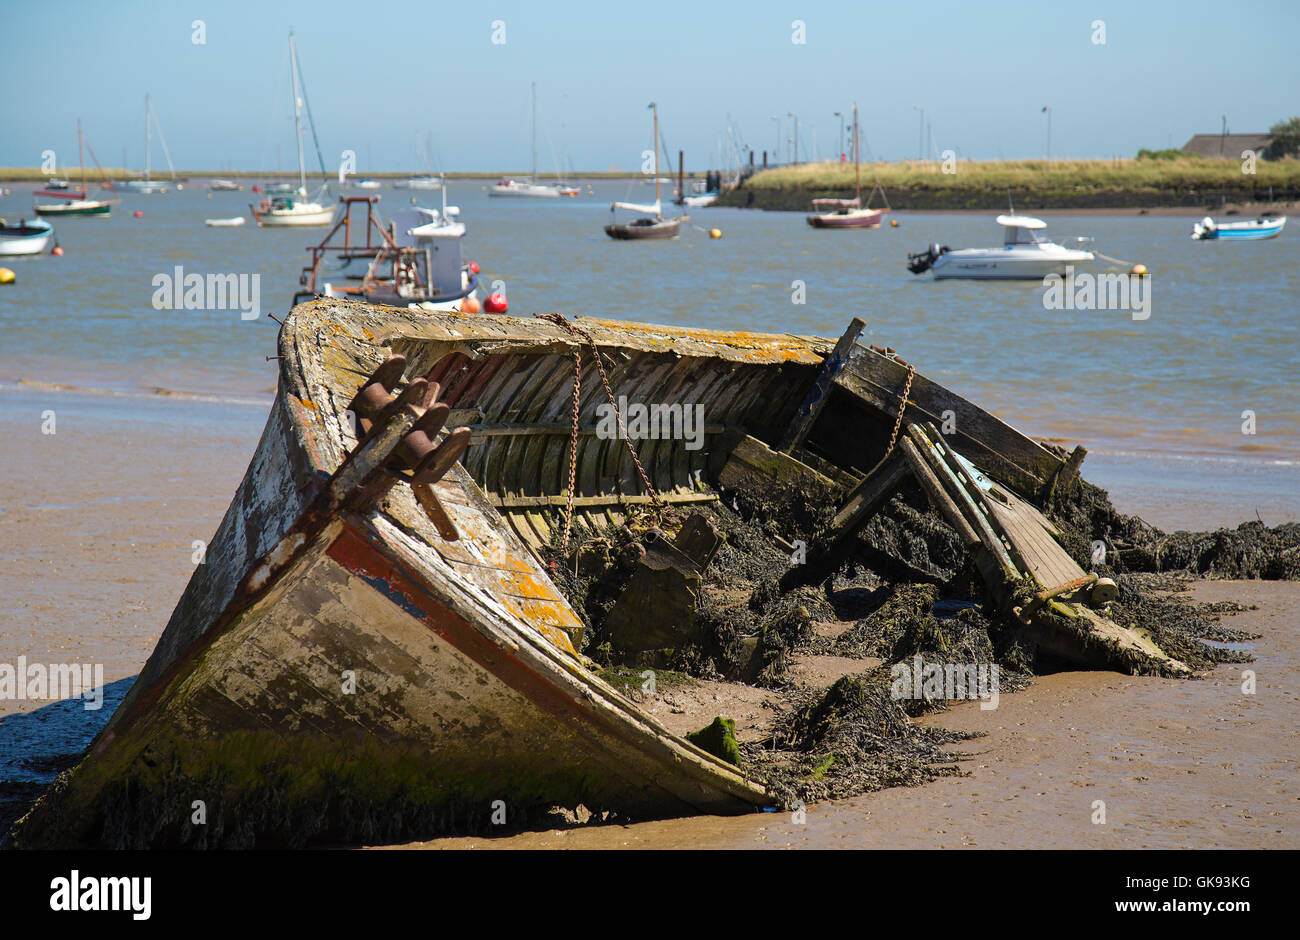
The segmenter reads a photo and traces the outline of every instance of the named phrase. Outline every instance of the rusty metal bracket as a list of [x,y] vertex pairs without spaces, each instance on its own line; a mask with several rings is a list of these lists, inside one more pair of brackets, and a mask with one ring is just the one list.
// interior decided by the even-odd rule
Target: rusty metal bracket
[[412,380],[402,391],[396,391],[406,367],[406,358],[396,355],[382,363],[356,393],[347,410],[357,416],[359,443],[331,480],[330,493],[333,503],[364,510],[382,500],[399,480],[410,484],[420,505],[441,536],[451,542],[460,538],[458,530],[432,489],[462,456],[469,445],[472,433],[466,426],[439,436],[451,413],[450,405],[437,401],[441,386],[422,377]]

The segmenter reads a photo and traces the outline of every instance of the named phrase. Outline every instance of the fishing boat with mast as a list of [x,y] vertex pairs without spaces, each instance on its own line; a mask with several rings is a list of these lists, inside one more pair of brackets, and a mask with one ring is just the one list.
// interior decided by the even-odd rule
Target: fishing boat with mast
[[[78,120],[78,136],[81,173],[81,190],[61,189],[46,189],[38,190],[33,194],[38,197],[48,197],[65,200],[63,203],[36,203],[33,210],[40,216],[97,216],[108,217],[115,200],[89,200],[87,196],[84,156],[85,146],[81,122]],[[108,182],[107,187],[111,190],[113,185]]]
[[[294,35],[290,33],[289,40],[291,89],[293,98],[298,165],[298,188],[291,193],[264,198],[258,205],[250,207],[254,220],[262,227],[310,226],[327,225],[333,220],[335,206],[326,206],[308,198],[303,151],[301,109],[303,98],[299,93],[300,74],[297,61]],[[312,121],[312,133],[315,140],[314,120]],[[323,193],[328,188],[327,184],[321,188]]]
[[884,209],[870,209],[870,201],[878,190],[884,196],[883,189],[877,181],[865,207],[862,203],[861,196],[859,129],[856,101],[853,106],[855,193],[854,199],[830,198],[813,199],[814,213],[807,216],[807,222],[811,227],[840,229],[855,228],[879,228],[883,212],[888,211],[888,200]]
[[536,82],[532,86],[532,175],[526,179],[502,178],[493,185],[489,192],[489,196],[500,197],[558,198],[561,194],[559,186],[537,182],[537,158],[536,135],[537,124],[536,113]]
[[[167,183],[161,180],[153,180],[151,174],[151,160],[152,126],[157,120],[152,111],[150,96],[146,93],[145,100],[146,147],[145,145],[146,166],[143,179],[128,180],[121,183],[121,188],[131,192],[146,194],[167,193]],[[174,169],[166,145],[160,123],[158,126],[161,146],[168,165],[173,185],[180,189],[182,184],[177,183]]]
[[655,202],[649,205],[625,202],[611,202],[611,218],[619,208],[646,214],[629,223],[623,224],[612,222],[604,227],[606,234],[617,240],[667,239],[679,237],[681,224],[688,216],[667,219],[663,218],[660,191],[661,183],[658,158],[659,150],[658,144],[659,138],[657,104],[653,102],[647,107],[653,111]]
[[[441,210],[416,206],[399,208],[385,226],[375,212],[378,196],[340,196],[344,210],[326,238],[311,248],[312,258],[302,272],[294,304],[317,296],[362,300],[371,303],[429,311],[477,311],[478,266],[463,260],[461,245],[467,227],[458,219],[459,207],[448,205],[446,187],[443,183]],[[365,221],[358,229],[352,211],[365,205]],[[322,270],[327,258],[339,261],[333,272]]]

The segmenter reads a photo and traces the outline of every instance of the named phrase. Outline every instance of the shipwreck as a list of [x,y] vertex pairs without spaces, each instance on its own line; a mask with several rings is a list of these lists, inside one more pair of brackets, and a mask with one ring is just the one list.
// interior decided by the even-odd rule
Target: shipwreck
[[[860,343],[861,319],[836,338],[703,330],[586,318],[484,316],[375,307],[343,299],[318,299],[296,306],[279,333],[279,386],[263,435],[225,517],[134,686],[79,764],[60,779],[15,829],[17,846],[271,845],[415,838],[480,825],[500,806],[510,813],[578,804],[635,818],[751,812],[774,802],[761,775],[671,732],[595,669],[584,653],[584,619],[561,590],[547,554],[576,536],[642,519],[629,616],[655,603],[654,580],[670,569],[688,584],[705,569],[720,536],[690,512],[727,494],[802,480],[832,501],[836,512],[785,575],[785,587],[822,581],[854,553],[855,536],[905,480],[915,481],[973,555],[993,603],[1020,623],[1027,642],[1088,665],[1169,674],[1188,670],[1143,634],[1106,617],[1116,587],[1066,552],[1039,506],[1077,473],[1084,453],[1050,450],[927,377],[893,351]],[[601,416],[621,401],[700,407],[700,435],[601,434]],[[688,518],[674,533],[654,520],[666,509]],[[203,801],[208,821],[200,830],[192,821],[194,801]]]

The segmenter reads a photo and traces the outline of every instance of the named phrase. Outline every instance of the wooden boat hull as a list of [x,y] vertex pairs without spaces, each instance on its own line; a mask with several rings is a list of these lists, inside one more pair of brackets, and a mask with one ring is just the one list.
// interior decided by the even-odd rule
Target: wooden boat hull
[[669,239],[678,237],[680,233],[680,219],[662,220],[646,224],[631,223],[627,224],[610,224],[603,227],[608,236],[617,240],[642,240]]
[[[561,325],[538,319],[404,310],[319,298],[296,307],[280,332],[280,387],[252,463],[147,664],[86,757],[18,826],[18,846],[232,846],[399,840],[482,826],[497,813],[513,824],[556,805],[642,817],[750,811],[769,802],[761,782],[676,736],[605,681],[579,653],[583,625],[532,550],[551,541],[565,501],[570,447],[576,455],[573,527],[580,533],[618,524],[648,499],[621,443],[601,435],[597,416],[604,401],[601,372],[591,355],[583,355],[578,435],[571,440],[573,354],[588,342]],[[637,402],[699,402],[706,409],[698,435],[647,436],[634,448],[660,499],[676,508],[720,498],[701,481],[719,481],[746,440],[752,453],[780,446],[786,461],[817,460],[829,476],[861,481],[882,459],[904,387],[908,387],[908,423],[953,412],[960,430],[951,444],[1028,496],[1058,477],[1065,462],[993,417],[881,352],[816,337],[702,330],[583,318],[577,323],[603,352],[612,393]],[[361,443],[350,415],[359,386],[392,354],[417,398],[420,379],[434,384],[468,450],[426,493],[390,465],[419,417],[393,405]],[[191,827],[192,802],[207,806],[208,824]]]
[[[433,490],[461,538],[444,541],[410,486],[398,482],[377,506],[350,509],[336,498],[360,458],[345,410],[359,383],[410,330],[434,330],[410,349],[412,370],[442,365],[453,389],[469,322],[488,347],[514,333],[514,365],[531,368],[538,345],[565,348],[557,328],[539,321],[418,313],[323,300],[297,307],[281,333],[281,387],[249,471],[157,646],[127,697],[64,787],[37,806],[23,823],[18,845],[257,845],[415,838],[486,822],[500,799],[510,823],[557,804],[643,816],[747,812],[768,801],[758,781],[670,733],[602,680],[572,648],[582,624],[526,546],[463,467],[457,465]],[[178,822],[198,797],[208,801],[209,826],[192,828]],[[468,401],[469,387],[449,400]]]

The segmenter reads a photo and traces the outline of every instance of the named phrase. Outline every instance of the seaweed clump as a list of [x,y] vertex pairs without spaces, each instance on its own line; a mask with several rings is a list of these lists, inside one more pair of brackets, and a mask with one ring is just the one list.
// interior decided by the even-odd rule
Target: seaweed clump
[[796,804],[852,796],[889,787],[920,785],[941,776],[961,775],[957,756],[945,750],[946,746],[978,735],[919,726],[911,722],[898,701],[893,697],[889,672],[883,668],[861,676],[844,676],[823,693],[805,693],[776,719],[771,738],[741,749],[747,763],[767,775],[769,794],[786,809]]
[[[1078,478],[1060,491],[1053,491],[1047,502],[1047,515],[1061,530],[1058,537],[1064,547],[1085,570],[1095,569],[1104,574],[1175,572],[1206,579],[1300,580],[1300,523],[1290,522],[1270,528],[1258,520],[1212,531],[1167,533],[1134,516],[1117,512],[1105,490]],[[1105,548],[1097,552],[1096,542]]]

